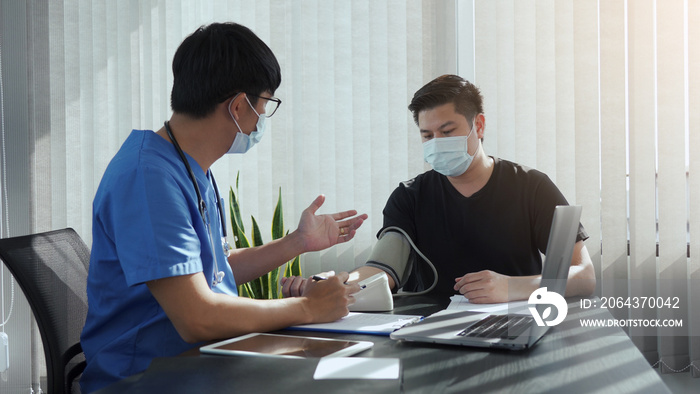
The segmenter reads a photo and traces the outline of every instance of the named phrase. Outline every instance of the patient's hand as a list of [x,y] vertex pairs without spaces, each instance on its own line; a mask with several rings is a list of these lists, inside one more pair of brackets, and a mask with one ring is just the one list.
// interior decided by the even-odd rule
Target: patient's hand
[[480,272],[469,273],[463,276],[455,279],[456,283],[454,289],[465,296],[471,303],[500,303],[509,301],[508,284],[509,276],[503,275],[489,270],[479,271]]
[[[282,293],[283,297],[298,297],[303,296],[307,286],[312,277],[305,278],[298,276],[294,276],[290,277],[281,277]],[[336,275],[335,271],[328,271],[314,275],[322,277],[327,278]]]
[[302,296],[307,283],[311,279],[298,276],[294,276],[290,277],[281,277],[282,293],[283,297],[297,297]]

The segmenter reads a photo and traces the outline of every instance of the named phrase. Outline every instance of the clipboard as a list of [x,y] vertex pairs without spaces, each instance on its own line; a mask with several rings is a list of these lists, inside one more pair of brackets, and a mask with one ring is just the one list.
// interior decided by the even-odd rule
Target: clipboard
[[329,323],[311,324],[292,326],[287,328],[287,330],[302,331],[328,332],[354,334],[362,334],[388,336],[393,332],[403,327],[422,320],[424,316],[386,314],[351,312],[348,315],[334,322]]

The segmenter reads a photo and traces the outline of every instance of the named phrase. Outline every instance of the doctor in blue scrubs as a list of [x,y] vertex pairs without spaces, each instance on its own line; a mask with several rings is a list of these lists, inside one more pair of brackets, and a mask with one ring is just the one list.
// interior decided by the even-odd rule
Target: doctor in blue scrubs
[[80,339],[88,362],[81,381],[82,392],[91,392],[146,369],[153,358],[178,355],[204,341],[230,337],[252,332],[270,331],[298,324],[334,321],[347,314],[351,296],[360,287],[346,284],[347,273],[340,273],[324,281],[310,283],[303,296],[278,300],[254,300],[238,296],[236,285],[256,278],[302,253],[320,250],[351,240],[367,215],[359,215],[353,210],[329,215],[316,215],[324,200],[322,194],[302,213],[298,228],[287,236],[259,247],[230,251],[224,239],[224,216],[211,165],[227,153],[242,154],[259,142],[265,132],[265,120],[274,114],[282,101],[272,96],[281,83],[280,67],[272,51],[249,29],[233,22],[201,27],[185,39],[176,51],[172,65],[174,78],[171,100],[173,115],[159,130],[133,130],[106,169],[93,202],[93,241],[88,282],[89,313]]

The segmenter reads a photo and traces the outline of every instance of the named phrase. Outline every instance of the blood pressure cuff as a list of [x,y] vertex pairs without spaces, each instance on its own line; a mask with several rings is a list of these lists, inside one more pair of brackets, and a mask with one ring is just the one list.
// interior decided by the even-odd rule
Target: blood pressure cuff
[[407,280],[410,275],[415,258],[414,258],[411,246],[405,236],[398,232],[394,231],[388,231],[381,236],[373,248],[368,260],[365,265],[377,268],[387,273],[394,281],[396,285],[392,292],[396,293],[401,288],[405,285]]

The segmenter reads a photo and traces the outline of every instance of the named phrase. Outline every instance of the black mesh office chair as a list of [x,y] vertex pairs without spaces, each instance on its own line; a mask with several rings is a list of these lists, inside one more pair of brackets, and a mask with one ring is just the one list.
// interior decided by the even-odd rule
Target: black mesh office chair
[[80,335],[87,313],[86,285],[90,250],[72,228],[11,238],[0,239],[0,258],[15,278],[26,296],[36,319],[43,343],[47,369],[48,393],[68,393],[79,391],[78,384],[73,385],[73,381],[80,375],[85,367],[85,362],[80,343]]

